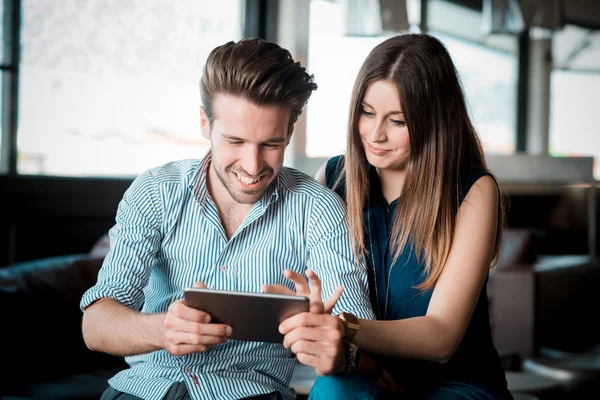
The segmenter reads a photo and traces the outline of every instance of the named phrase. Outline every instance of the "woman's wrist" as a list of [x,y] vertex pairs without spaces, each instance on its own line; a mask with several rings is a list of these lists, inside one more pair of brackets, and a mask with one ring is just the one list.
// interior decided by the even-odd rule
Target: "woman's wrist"
[[349,343],[344,342],[345,357],[346,359],[344,372],[353,372],[358,371],[359,366],[360,362],[360,353],[359,349],[356,345]]

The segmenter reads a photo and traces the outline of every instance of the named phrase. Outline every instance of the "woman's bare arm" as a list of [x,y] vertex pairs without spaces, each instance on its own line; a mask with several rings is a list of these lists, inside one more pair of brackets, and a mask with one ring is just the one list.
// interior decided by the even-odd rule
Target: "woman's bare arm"
[[434,289],[428,309],[425,316],[393,321],[361,320],[361,327],[353,342],[361,348],[375,354],[420,359],[443,363],[450,359],[462,340],[477,302],[492,261],[498,222],[498,196],[496,183],[490,176],[484,176],[476,181],[469,191],[460,208],[458,214],[453,243],[444,269]]

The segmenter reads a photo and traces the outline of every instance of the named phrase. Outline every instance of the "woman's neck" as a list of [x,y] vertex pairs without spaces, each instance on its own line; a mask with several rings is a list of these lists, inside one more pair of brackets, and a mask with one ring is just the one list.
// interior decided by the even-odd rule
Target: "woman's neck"
[[388,204],[389,204],[400,196],[402,192],[403,186],[405,181],[406,171],[405,169],[398,170],[386,169],[376,169],[379,176],[381,188],[382,193]]

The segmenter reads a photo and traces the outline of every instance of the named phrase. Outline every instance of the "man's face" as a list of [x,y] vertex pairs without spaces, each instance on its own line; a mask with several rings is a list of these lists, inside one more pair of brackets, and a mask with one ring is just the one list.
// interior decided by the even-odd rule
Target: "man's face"
[[[209,172],[211,194],[216,201],[232,199],[239,204],[254,204],[263,196],[271,182],[275,179],[283,164],[285,148],[289,143],[292,132],[288,127],[291,110],[285,106],[260,106],[238,97],[227,95],[216,95],[213,104],[213,122],[211,127],[202,106],[201,109],[201,127],[203,136],[210,139],[212,147],[212,166]],[[215,173],[219,180],[214,179]]]

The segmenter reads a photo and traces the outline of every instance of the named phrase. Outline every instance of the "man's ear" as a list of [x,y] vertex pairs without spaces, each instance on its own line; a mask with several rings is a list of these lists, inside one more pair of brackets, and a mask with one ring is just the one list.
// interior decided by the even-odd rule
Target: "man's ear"
[[208,118],[205,110],[203,106],[200,106],[200,126],[202,134],[202,136],[206,138],[206,139],[210,139],[210,126]]
[[287,147],[291,141],[291,140],[294,130],[295,125],[291,125],[293,126],[289,127],[288,132],[286,144]]

